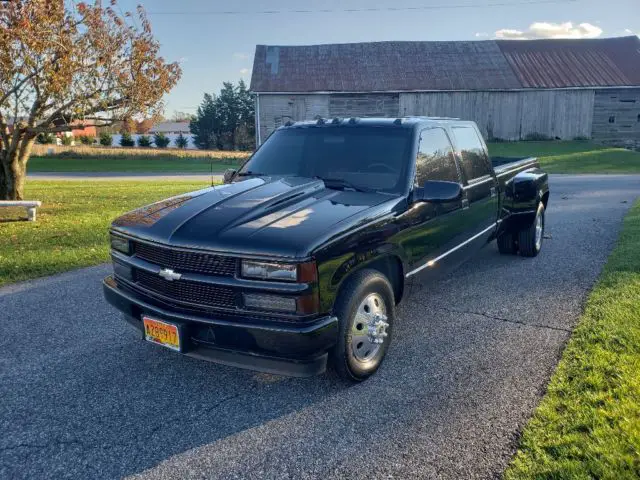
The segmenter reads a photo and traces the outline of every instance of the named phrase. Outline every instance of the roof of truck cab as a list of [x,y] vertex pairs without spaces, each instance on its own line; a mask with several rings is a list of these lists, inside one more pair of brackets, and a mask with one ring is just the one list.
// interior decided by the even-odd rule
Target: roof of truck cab
[[335,118],[311,120],[305,121],[291,122],[280,127],[280,129],[293,128],[318,127],[331,127],[340,126],[361,127],[366,126],[400,128],[413,128],[418,125],[427,124],[465,124],[473,122],[457,119],[459,118],[433,117],[424,117],[413,116],[409,117],[390,118],[386,117],[346,118]]

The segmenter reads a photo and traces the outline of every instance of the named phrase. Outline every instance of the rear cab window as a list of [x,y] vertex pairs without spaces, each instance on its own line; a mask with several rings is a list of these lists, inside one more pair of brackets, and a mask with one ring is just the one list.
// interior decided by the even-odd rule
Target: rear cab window
[[462,170],[468,183],[473,183],[491,177],[491,166],[482,142],[475,128],[471,126],[455,126],[451,128],[460,156]]

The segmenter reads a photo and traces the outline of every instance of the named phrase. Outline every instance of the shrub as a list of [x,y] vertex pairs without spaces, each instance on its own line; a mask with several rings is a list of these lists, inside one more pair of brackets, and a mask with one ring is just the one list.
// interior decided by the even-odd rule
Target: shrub
[[119,142],[122,147],[131,147],[135,146],[135,143],[130,133],[126,132],[124,133],[123,133]]
[[55,135],[52,133],[39,133],[36,140],[39,144],[51,144],[55,143]]
[[72,136],[62,135],[61,139],[62,145],[67,146],[71,146],[74,140],[74,137]]
[[113,139],[111,134],[105,132],[100,134],[100,138],[99,139],[100,145],[105,146],[111,146],[113,142]]
[[179,148],[183,149],[187,147],[188,145],[188,140],[181,132],[175,140],[175,145]]
[[552,140],[552,138],[546,135],[541,133],[534,132],[526,135],[524,139],[526,141],[548,141]]
[[152,142],[151,141],[150,137],[146,135],[139,135],[137,141],[137,145],[140,147],[150,147]]
[[170,140],[167,136],[162,133],[156,133],[154,136],[154,142],[157,148],[165,148],[169,146]]
[[80,141],[83,145],[92,145],[95,141],[95,137],[86,135],[82,135],[78,137]]

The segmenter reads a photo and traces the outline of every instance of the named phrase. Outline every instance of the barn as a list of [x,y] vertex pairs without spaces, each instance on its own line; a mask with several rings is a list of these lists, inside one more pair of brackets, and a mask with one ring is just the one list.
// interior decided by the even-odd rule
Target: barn
[[547,137],[562,139],[587,138],[606,144],[640,147],[640,37],[626,37],[595,39],[505,40],[426,42],[385,42],[299,46],[256,46],[251,88],[256,95],[256,123],[259,144],[275,129],[288,121],[355,116],[444,116],[475,120],[487,139],[515,140]]

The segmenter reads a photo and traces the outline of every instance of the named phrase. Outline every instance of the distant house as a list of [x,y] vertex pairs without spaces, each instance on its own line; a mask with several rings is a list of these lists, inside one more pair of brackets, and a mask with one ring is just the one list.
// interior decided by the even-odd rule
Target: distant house
[[190,133],[189,122],[175,122],[167,121],[165,122],[161,122],[153,126],[149,131],[150,135],[151,134],[161,133],[167,135],[180,135],[178,134],[189,135]]
[[71,132],[71,136],[76,137],[82,136],[97,137],[97,128],[93,122],[84,121],[75,121],[70,125],[84,125],[80,128],[74,128]]
[[256,124],[259,144],[275,129],[286,122],[320,118],[382,116],[444,116],[475,120],[486,138],[514,140],[543,136],[564,139],[587,137],[603,143],[640,146],[640,39],[636,36],[618,38],[511,41],[384,42],[303,46],[256,46],[251,88],[256,95]]

